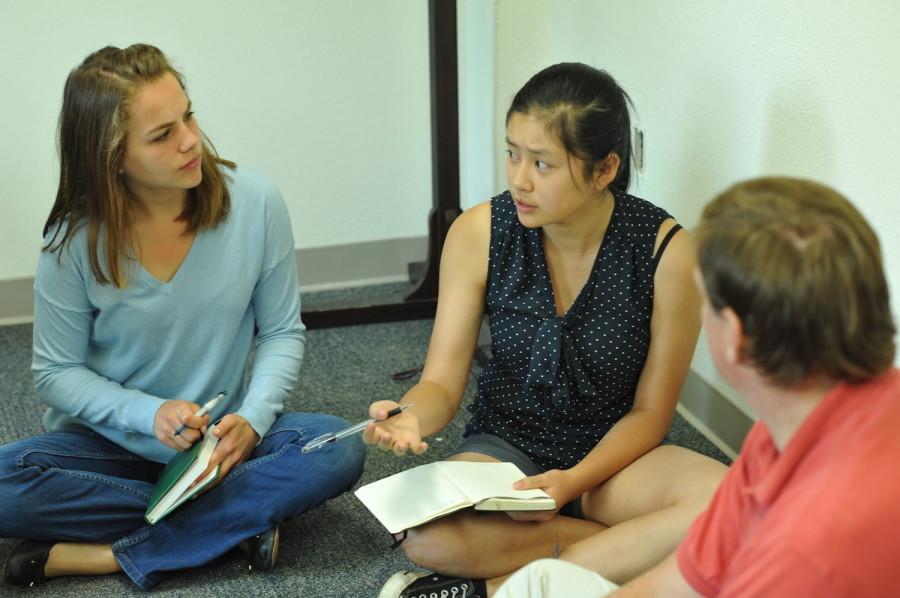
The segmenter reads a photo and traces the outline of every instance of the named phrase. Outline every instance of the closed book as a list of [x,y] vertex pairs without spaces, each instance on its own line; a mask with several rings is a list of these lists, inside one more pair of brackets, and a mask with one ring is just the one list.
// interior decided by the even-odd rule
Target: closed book
[[391,533],[397,533],[468,507],[488,511],[528,511],[557,509],[554,500],[542,489],[516,490],[511,485],[527,476],[515,465],[507,462],[485,462],[442,461],[416,467],[363,486],[355,491],[355,495]]
[[145,514],[145,520],[150,524],[155,524],[186,501],[195,495],[218,477],[219,466],[214,469],[193,487],[189,487],[207,467],[219,439],[210,432],[206,434],[202,440],[195,443],[190,449],[177,453],[162,470],[155,486]]

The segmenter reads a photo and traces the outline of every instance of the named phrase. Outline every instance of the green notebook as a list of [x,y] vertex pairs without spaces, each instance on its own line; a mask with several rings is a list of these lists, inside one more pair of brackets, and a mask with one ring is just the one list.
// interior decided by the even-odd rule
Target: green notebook
[[161,472],[145,513],[145,519],[150,525],[155,524],[218,477],[219,467],[217,467],[196,485],[189,489],[190,484],[204,471],[219,440],[216,436],[209,432],[204,438],[185,451],[177,453]]

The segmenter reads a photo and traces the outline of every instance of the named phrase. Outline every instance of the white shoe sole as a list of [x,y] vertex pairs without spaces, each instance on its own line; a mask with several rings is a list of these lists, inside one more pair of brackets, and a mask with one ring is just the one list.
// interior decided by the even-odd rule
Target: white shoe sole
[[411,583],[420,578],[430,575],[430,572],[422,572],[402,571],[396,573],[387,580],[383,586],[377,598],[400,598],[401,594]]

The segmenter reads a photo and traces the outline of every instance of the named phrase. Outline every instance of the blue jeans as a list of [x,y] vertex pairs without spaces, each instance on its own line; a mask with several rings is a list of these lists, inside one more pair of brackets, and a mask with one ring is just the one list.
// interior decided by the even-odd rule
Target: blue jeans
[[161,581],[169,571],[203,565],[247,539],[350,489],[362,473],[365,449],[358,437],[349,438],[304,455],[300,449],[309,439],[346,426],[348,422],[330,415],[288,413],[280,415],[247,461],[234,468],[217,487],[182,506],[155,525],[147,525],[142,518],[162,465],[133,454],[88,429],[51,432],[0,446],[0,536],[28,538],[38,540],[112,543],[113,553],[124,571],[141,589],[148,590]]

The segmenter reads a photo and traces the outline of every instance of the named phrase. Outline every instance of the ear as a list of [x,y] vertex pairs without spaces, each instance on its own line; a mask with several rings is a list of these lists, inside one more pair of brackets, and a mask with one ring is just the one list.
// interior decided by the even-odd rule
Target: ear
[[718,315],[725,320],[725,346],[723,347],[725,360],[730,364],[735,365],[741,365],[744,361],[744,351],[746,343],[746,338],[743,328],[742,322],[732,308],[726,306],[720,311]]
[[610,152],[606,157],[595,165],[594,171],[592,179],[592,183],[597,190],[601,190],[605,188],[614,181],[620,167],[621,163],[620,157],[614,152]]

